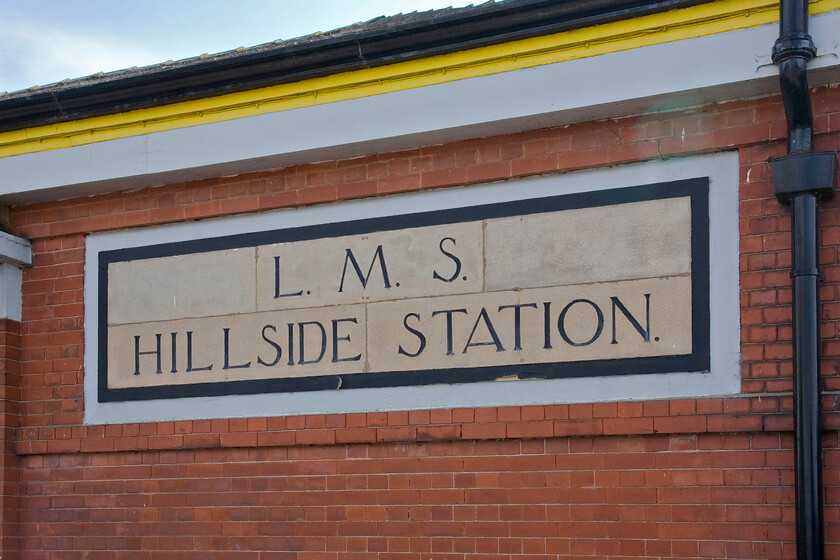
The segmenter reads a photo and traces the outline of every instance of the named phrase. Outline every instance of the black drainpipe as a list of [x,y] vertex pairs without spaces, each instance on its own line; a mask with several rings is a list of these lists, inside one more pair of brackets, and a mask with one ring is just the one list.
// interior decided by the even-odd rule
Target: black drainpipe
[[817,201],[833,199],[834,152],[813,152],[813,120],[807,78],[807,62],[816,55],[816,48],[808,32],[807,0],[781,0],[780,17],[780,35],[773,48],[773,60],[779,67],[781,92],[787,123],[787,156],[774,159],[772,165],[775,193],[780,202],[791,204],[792,214],[793,347],[794,371],[795,489],[797,560],[824,560],[824,540],[819,371],[819,343],[818,283],[821,276],[818,267]]

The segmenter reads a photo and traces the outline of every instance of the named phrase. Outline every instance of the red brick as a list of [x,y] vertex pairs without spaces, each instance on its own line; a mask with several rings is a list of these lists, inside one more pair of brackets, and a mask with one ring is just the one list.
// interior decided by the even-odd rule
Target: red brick
[[628,418],[620,417],[618,418],[608,418],[603,420],[603,426],[604,434],[639,434],[654,433],[654,428],[652,419],[646,418]]
[[511,176],[511,162],[497,162],[466,167],[466,182],[476,182],[493,180],[497,180],[501,178],[506,178]]
[[552,437],[554,431],[552,422],[514,422],[507,425],[507,436],[515,438],[539,438]]
[[675,416],[673,417],[658,417],[653,419],[655,433],[692,433],[705,432],[707,428],[707,418],[704,416]]
[[467,174],[465,168],[453,168],[451,169],[445,169],[426,172],[421,174],[420,180],[420,184],[423,189],[462,184],[467,182]]
[[501,439],[507,436],[506,426],[502,423],[494,423],[492,424],[464,424],[461,429],[462,436],[467,439]]
[[[791,365],[790,214],[774,197],[769,159],[784,153],[784,123],[779,96],[702,106],[693,113],[662,113],[503,136],[120,193],[14,207],[10,210],[13,233],[32,237],[36,266],[24,271],[25,318],[18,334],[0,335],[6,384],[0,390],[6,400],[0,414],[14,440],[20,466],[3,487],[20,484],[22,557],[38,559],[84,550],[93,558],[297,558],[347,560],[375,555],[410,560],[428,555],[438,560],[509,557],[793,558]],[[752,397],[492,407],[90,426],[82,425],[84,234],[97,231],[370,196],[388,192],[452,186],[714,149],[732,144],[740,153],[742,388]],[[821,203],[821,222],[823,381],[826,391],[840,391],[839,330],[838,202]],[[838,402],[832,393],[824,401],[828,552],[837,552],[836,510]],[[840,103],[831,88],[814,89],[818,147],[835,149]]]
[[511,175],[515,176],[544,173],[556,171],[558,167],[558,156],[553,154],[511,161]]

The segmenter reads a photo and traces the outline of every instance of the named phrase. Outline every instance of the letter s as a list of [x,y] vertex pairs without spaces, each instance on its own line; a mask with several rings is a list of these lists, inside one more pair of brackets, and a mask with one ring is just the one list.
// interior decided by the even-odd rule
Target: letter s
[[446,237],[441,240],[439,246],[441,252],[455,262],[455,271],[450,278],[444,278],[435,271],[433,273],[433,278],[449,283],[455,280],[459,276],[462,265],[460,259],[443,248],[444,241],[451,241],[454,247],[456,244],[455,238]]
[[410,353],[404,350],[402,346],[399,346],[398,353],[410,357],[416,357],[424,351],[426,344],[426,338],[423,333],[415,329],[408,325],[407,321],[409,317],[415,317],[419,322],[420,318],[420,315],[416,313],[410,313],[405,316],[403,321],[405,328],[419,339],[419,349],[414,353]]
[[266,335],[266,331],[269,329],[276,333],[277,330],[275,326],[271,325],[265,325],[262,330],[262,339],[275,349],[275,357],[273,361],[269,363],[263,361],[261,357],[258,357],[258,363],[264,366],[271,367],[277,364],[281,358],[282,354],[282,350],[280,346]]

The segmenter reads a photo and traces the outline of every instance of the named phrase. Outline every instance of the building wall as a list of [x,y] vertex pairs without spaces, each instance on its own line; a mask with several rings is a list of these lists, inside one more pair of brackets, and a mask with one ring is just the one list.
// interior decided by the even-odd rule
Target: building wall
[[[12,234],[32,239],[34,266],[24,271],[20,351],[20,426],[14,434],[19,465],[19,510],[3,517],[6,558],[249,558],[352,559],[585,558],[794,558],[794,535],[791,370],[790,212],[775,200],[768,159],[784,154],[785,121],[778,96],[704,106],[682,111],[593,122],[139,190],[16,207],[12,211]],[[479,183],[723,150],[737,150],[740,164],[742,395],[701,399],[199,420],[133,424],[84,425],[84,236],[89,233]],[[840,556],[840,423],[838,419],[840,286],[838,202],[821,204],[822,319],[827,557]],[[832,86],[813,91],[818,150],[840,149],[840,96]],[[17,343],[11,330],[7,349]]]
[[8,557],[16,548],[17,543],[18,503],[19,490],[18,483],[18,468],[19,460],[14,446],[15,430],[19,425],[21,360],[20,355],[20,322],[9,319],[5,319],[0,322],[0,377],[0,389],[3,395],[0,434],[2,434],[3,460],[0,472],[0,492],[2,519],[0,523],[0,549]]

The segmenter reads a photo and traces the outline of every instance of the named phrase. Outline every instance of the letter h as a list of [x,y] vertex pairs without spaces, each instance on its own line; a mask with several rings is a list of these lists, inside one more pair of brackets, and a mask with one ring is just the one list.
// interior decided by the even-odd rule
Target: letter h
[[157,367],[156,374],[162,374],[161,363],[161,335],[159,332],[156,336],[156,350],[150,351],[140,351],[140,335],[134,335],[135,347],[135,368],[134,375],[140,375],[140,356],[154,354],[156,355]]

